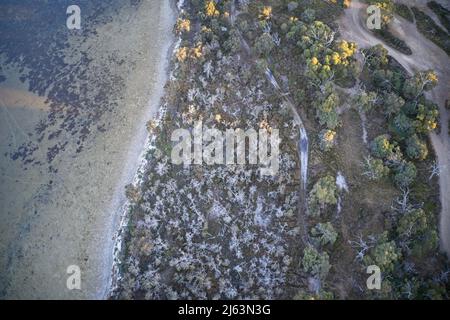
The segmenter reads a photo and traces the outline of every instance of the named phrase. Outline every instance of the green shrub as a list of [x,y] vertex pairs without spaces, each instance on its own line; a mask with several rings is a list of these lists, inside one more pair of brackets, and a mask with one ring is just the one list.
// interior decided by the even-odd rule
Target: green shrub
[[396,3],[394,6],[395,13],[396,13],[407,20],[412,23],[414,22],[414,17],[411,11],[408,6],[404,4],[400,4]]

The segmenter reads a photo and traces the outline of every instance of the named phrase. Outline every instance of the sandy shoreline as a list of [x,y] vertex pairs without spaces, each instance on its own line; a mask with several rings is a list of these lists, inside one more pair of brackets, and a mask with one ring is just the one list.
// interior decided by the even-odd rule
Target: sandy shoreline
[[[120,210],[125,203],[124,186],[132,181],[140,163],[140,155],[147,139],[146,122],[157,113],[167,76],[168,52],[173,41],[172,30],[174,19],[173,9],[168,1],[143,1],[138,8],[124,7],[118,16],[98,28],[96,36],[74,45],[95,61],[107,61],[109,55],[114,54],[123,59],[132,60],[132,69],[126,64],[115,72],[124,78],[125,94],[120,98],[121,104],[107,119],[111,126],[105,133],[97,133],[83,151],[75,156],[70,147],[53,163],[58,172],[52,175],[38,168],[25,171],[15,162],[2,162],[2,172],[12,174],[11,185],[0,190],[0,199],[4,208],[0,215],[3,221],[1,231],[0,296],[5,298],[34,299],[99,299],[106,298],[113,258],[114,237],[120,218]],[[81,290],[68,290],[66,286],[68,265],[78,265],[81,270]],[[5,111],[18,118],[22,109],[5,106]],[[24,128],[10,128],[11,136],[16,136],[14,131]],[[40,181],[52,180],[50,188]]]
[[[127,220],[129,204],[125,196],[124,190],[126,185],[131,183],[134,185],[141,183],[139,176],[145,168],[147,163],[145,157],[149,149],[152,145],[153,140],[146,127],[148,120],[153,119],[160,115],[161,99],[164,94],[164,86],[168,79],[169,73],[169,66],[174,46],[174,38],[170,35],[160,48],[160,62],[157,66],[157,79],[149,96],[148,104],[146,107],[146,113],[143,117],[133,143],[128,151],[127,160],[123,174],[118,184],[112,201],[110,207],[111,211],[118,212],[114,216],[111,227],[112,237],[113,241],[105,252],[105,258],[106,264],[105,268],[106,274],[105,284],[107,285],[106,290],[102,293],[101,298],[107,298],[114,284],[116,275],[114,273],[116,268],[115,261],[118,258],[116,250],[120,250],[122,244],[123,228]],[[175,8],[172,3],[166,3],[163,16],[167,18],[166,25],[168,21],[170,27],[175,23],[175,16],[174,12]]]

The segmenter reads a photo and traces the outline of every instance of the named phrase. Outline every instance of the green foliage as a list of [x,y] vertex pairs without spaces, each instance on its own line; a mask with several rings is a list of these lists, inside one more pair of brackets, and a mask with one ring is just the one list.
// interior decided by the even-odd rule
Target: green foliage
[[412,23],[414,22],[414,17],[411,11],[407,5],[395,3],[394,6],[395,10],[395,14],[396,13],[405,19]]
[[415,209],[401,216],[397,226],[397,233],[402,236],[409,238],[414,238],[422,234],[429,228],[427,215],[423,209]]
[[227,41],[225,41],[224,45],[224,49],[231,54],[234,54],[238,52],[241,46],[240,38],[237,30],[233,28],[234,29],[231,29],[229,37]]
[[275,45],[271,37],[268,33],[263,33],[262,35],[258,37],[255,43],[255,48],[256,50],[260,56],[268,56],[275,46]]
[[418,137],[416,133],[406,140],[406,154],[410,159],[415,160],[422,160],[426,159],[428,155],[428,151],[427,144]]
[[419,103],[416,107],[415,119],[414,123],[416,131],[419,133],[427,134],[437,128],[438,122],[439,113],[437,105],[429,101],[424,101],[423,103]]
[[376,92],[370,92],[362,91],[360,94],[355,97],[353,102],[356,107],[360,110],[364,112],[368,112],[372,110],[375,106],[378,100],[378,96]]
[[362,52],[365,57],[368,64],[371,69],[381,69],[388,65],[389,60],[388,57],[388,52],[386,48],[384,48],[382,44],[378,44],[368,49],[362,49]]
[[363,174],[369,178],[371,180],[378,180],[389,175],[390,170],[389,167],[385,166],[382,160],[380,159],[374,159],[370,156],[366,158],[364,165],[364,170],[365,170]]
[[443,26],[445,26],[448,32],[450,32],[450,11],[435,1],[429,1],[431,2],[427,2],[427,5],[438,17]]
[[308,8],[301,14],[301,18],[304,22],[309,23],[311,23],[315,21],[316,13],[314,9]]
[[392,119],[390,127],[391,131],[395,133],[398,138],[400,138],[400,140],[404,139],[408,137],[414,133],[414,124],[413,120],[408,117],[405,113],[401,112],[400,113],[399,113]]
[[387,29],[379,29],[381,30],[376,30],[375,33],[377,35],[384,40],[387,44],[401,52],[406,55],[411,55],[412,51],[410,47],[406,44],[406,42],[400,39],[395,36]]
[[403,94],[405,98],[413,100],[417,100],[424,92],[432,89],[436,86],[438,82],[438,78],[435,72],[431,70],[426,70],[428,71],[417,72],[414,76],[407,79],[404,84],[403,90]]
[[370,255],[363,257],[367,266],[372,264],[376,265],[380,268],[382,272],[386,272],[393,271],[396,263],[398,262],[401,257],[401,253],[395,242],[396,241],[389,241],[388,238],[387,233],[384,233],[379,240],[376,246],[370,250]]
[[382,99],[383,101],[383,111],[386,116],[390,118],[390,117],[394,116],[400,112],[405,103],[405,100],[396,94],[392,92],[390,92],[384,94]]
[[402,74],[398,72],[389,70],[380,69],[373,71],[373,75],[372,79],[375,86],[381,90],[386,91],[390,91],[394,90],[396,92],[401,92],[403,87],[404,79]]
[[325,279],[329,271],[331,266],[329,262],[329,255],[325,252],[319,253],[313,246],[309,245],[305,248],[303,256],[302,261],[303,270],[311,275],[320,279]]
[[328,129],[333,130],[337,128],[340,125],[339,116],[337,112],[337,108],[340,102],[339,97],[333,86],[331,84],[327,84],[323,94],[320,90],[316,93],[316,97],[314,105],[316,109],[316,115],[320,124],[326,126]]
[[425,257],[431,253],[435,252],[438,248],[439,244],[439,236],[437,231],[433,229],[429,229],[413,243],[412,251],[411,255],[421,258]]
[[333,245],[335,242],[338,236],[338,234],[335,230],[333,226],[330,222],[326,222],[328,223],[319,223],[314,227],[312,228],[311,233],[318,245],[322,245],[323,246],[328,244]]
[[306,76],[317,85],[328,81],[334,77],[338,79],[344,79],[353,76],[355,72],[355,65],[353,57],[356,51],[356,44],[345,40],[335,41],[335,32],[326,24],[321,21],[315,21],[311,23],[305,23],[301,21],[291,22],[291,26],[287,35],[287,39],[301,49],[303,58],[306,60],[307,65]]
[[403,161],[397,165],[394,170],[395,174],[393,178],[395,183],[398,187],[403,188],[410,186],[414,181],[417,175],[417,170],[414,164],[410,162],[404,161]]
[[370,145],[371,152],[373,156],[383,159],[383,158],[387,158],[392,153],[394,149],[394,145],[390,143],[389,139],[390,139],[389,135],[384,134],[379,136],[374,139]]
[[412,7],[416,20],[416,24],[419,31],[425,35],[429,39],[439,46],[450,56],[450,39],[447,33],[438,26],[433,20],[433,19],[426,14],[422,11],[415,7]]
[[320,149],[323,151],[328,151],[332,149],[335,143],[336,132],[328,129],[324,129],[319,133]]
[[334,177],[328,175],[324,177],[319,179],[315,184],[312,190],[310,191],[308,201],[309,208],[308,213],[311,215],[316,216],[320,215],[321,211],[328,205],[335,205],[337,202],[337,189]]

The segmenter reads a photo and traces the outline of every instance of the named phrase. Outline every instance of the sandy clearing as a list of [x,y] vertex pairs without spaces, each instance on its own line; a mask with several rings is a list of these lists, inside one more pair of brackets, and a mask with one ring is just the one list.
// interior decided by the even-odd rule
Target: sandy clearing
[[[11,171],[6,171],[9,183],[1,186],[0,193],[2,204],[0,233],[0,296],[4,298],[33,299],[98,299],[106,297],[112,264],[114,237],[119,222],[120,208],[125,201],[124,186],[131,181],[139,164],[139,157],[147,136],[145,123],[157,110],[167,76],[167,53],[173,40],[172,31],[174,16],[170,1],[143,1],[138,10],[125,6],[119,15],[98,30],[95,39],[88,39],[84,45],[93,44],[92,49],[82,49],[82,43],[78,46],[94,59],[106,52],[114,52],[125,59],[136,60],[136,67],[126,74],[126,91],[119,110],[110,116],[111,128],[104,134],[98,134],[83,152],[74,157],[75,152],[68,152],[54,164],[59,172],[52,177],[38,169],[23,172],[17,164],[11,163]],[[68,265],[78,265],[81,269],[81,290],[69,291],[66,287]],[[15,112],[16,118],[27,116],[37,119],[44,114],[21,113],[23,108],[9,108],[10,112]],[[47,183],[49,179],[53,180],[50,188]]]
[[415,71],[431,69],[435,70],[439,78],[439,84],[435,89],[427,93],[427,96],[439,105],[441,117],[441,133],[432,133],[430,137],[437,156],[438,163],[440,167],[440,194],[442,209],[440,217],[440,229],[441,247],[450,257],[450,138],[448,134],[448,129],[449,113],[445,106],[445,101],[450,98],[449,94],[450,90],[450,59],[446,53],[432,42],[424,37],[417,29],[415,25],[400,17],[396,16],[391,26],[391,31],[401,37],[413,51],[413,54],[409,56],[405,55],[390,47],[377,38],[366,29],[362,16],[368,6],[357,0],[353,0],[349,9],[345,10],[345,14],[341,18],[339,22],[342,38],[356,42],[361,47],[367,47],[382,43],[388,50],[390,55],[394,57],[411,75]]

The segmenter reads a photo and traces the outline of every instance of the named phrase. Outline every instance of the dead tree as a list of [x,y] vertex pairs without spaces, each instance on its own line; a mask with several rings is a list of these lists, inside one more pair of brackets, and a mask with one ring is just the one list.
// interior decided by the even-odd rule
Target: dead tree
[[348,242],[351,246],[357,250],[357,254],[356,255],[355,260],[360,261],[362,261],[367,252],[376,244],[376,240],[374,236],[369,236],[367,241],[366,242],[363,238],[361,234],[358,239],[354,241],[349,240]]
[[435,176],[439,177],[440,175],[440,167],[436,160],[434,161],[430,168],[430,173],[429,180],[430,180]]

